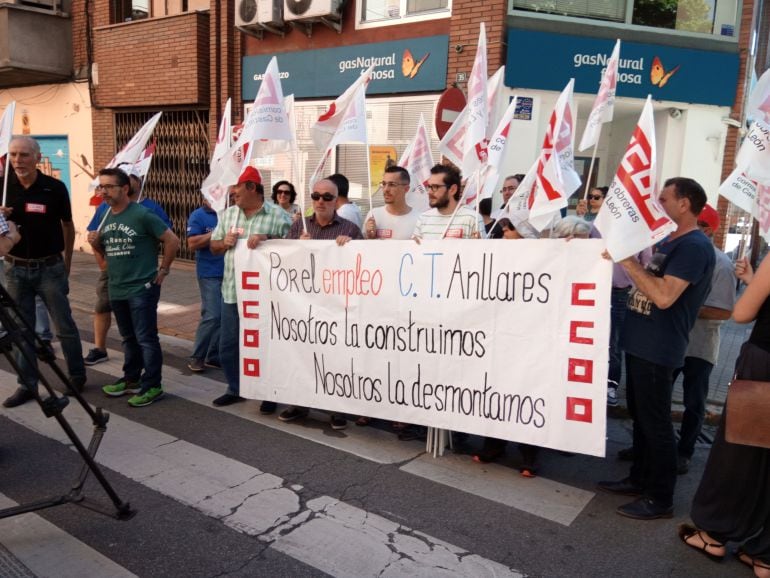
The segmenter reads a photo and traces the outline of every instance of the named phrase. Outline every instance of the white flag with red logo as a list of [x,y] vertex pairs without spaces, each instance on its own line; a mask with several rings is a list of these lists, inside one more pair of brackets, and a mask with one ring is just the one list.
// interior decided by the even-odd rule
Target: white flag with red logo
[[269,140],[290,141],[292,137],[291,128],[284,102],[279,70],[276,57],[272,57],[268,65],[252,108],[244,122],[243,129],[236,143],[237,147],[262,139]]
[[600,137],[602,125],[607,122],[611,122],[613,118],[618,72],[620,48],[620,40],[617,40],[615,46],[602,76],[600,86],[579,145],[579,150],[583,151],[597,144]]
[[757,209],[758,215],[759,231],[762,237],[768,242],[770,242],[770,184],[763,184],[757,183]]
[[574,115],[573,90],[574,81],[572,78],[558,98],[549,120],[537,165],[535,181],[530,188],[529,196],[530,212],[529,222],[539,230],[547,227],[568,204],[568,198],[580,185],[580,178],[574,168]]
[[315,145],[318,150],[326,150],[337,133],[338,129],[344,118],[346,118],[348,108],[356,97],[360,88],[365,88],[370,80],[374,65],[372,65],[357,78],[355,82],[350,85],[346,91],[330,104],[328,109],[316,122],[311,128],[311,135]]
[[755,120],[760,120],[767,124],[770,124],[770,69],[768,69],[762,75],[751,92],[749,98],[747,105],[747,116]]
[[[440,153],[463,171],[462,165],[463,161],[465,136],[468,129],[468,120],[470,113],[468,105],[466,105],[440,141],[439,148]],[[493,110],[500,91],[502,86],[502,81],[504,73],[504,67],[502,67],[487,81],[487,98],[488,110]],[[488,123],[487,134],[491,130]]]
[[659,241],[676,229],[676,225],[667,215],[658,202],[655,128],[651,98],[648,96],[637,126],[610,186],[608,194],[595,221],[595,225],[606,242],[607,249],[613,260],[618,262],[643,250]]
[[16,103],[15,101],[11,101],[6,107],[0,120],[0,157],[4,156],[8,153],[9,145],[13,135],[13,127]]
[[474,62],[468,82],[468,93],[466,109],[468,110],[467,127],[463,143],[462,172],[467,175],[477,170],[486,162],[488,137],[487,130],[489,111],[487,85],[487,48],[485,24],[481,21],[477,49]]
[[761,222],[760,209],[762,205],[758,189],[761,184],[770,184],[770,127],[759,120],[755,120],[742,144],[736,157],[736,167],[719,188],[719,193],[741,209],[751,214]]
[[213,171],[214,166],[227,152],[230,148],[232,144],[231,107],[231,100],[229,97],[225,106],[220,124],[215,147],[211,158],[210,167]]
[[[162,112],[158,112],[146,122],[124,147],[120,150],[106,166],[108,168],[125,166],[132,167],[141,157],[154,130],[162,115]],[[91,183],[88,189],[94,189],[99,183],[97,176]]]
[[424,185],[430,177],[430,170],[434,165],[429,139],[423,116],[421,114],[416,133],[414,138],[400,158],[398,165],[407,170],[410,176],[410,188],[405,199],[408,205],[419,211],[426,211],[429,206],[426,190]]
[[127,174],[136,176],[142,179],[149,173],[153,155],[154,155],[156,147],[154,139],[149,146],[145,148],[140,157],[133,165],[124,167]]

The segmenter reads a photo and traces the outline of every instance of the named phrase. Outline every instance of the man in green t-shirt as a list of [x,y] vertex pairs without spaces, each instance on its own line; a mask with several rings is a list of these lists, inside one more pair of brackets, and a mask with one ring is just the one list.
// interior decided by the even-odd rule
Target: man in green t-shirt
[[[121,396],[127,393],[135,393],[127,402],[134,408],[149,405],[163,395],[161,380],[162,357],[157,328],[157,309],[161,284],[169,272],[179,246],[179,239],[160,218],[137,203],[132,203],[129,198],[130,182],[127,174],[116,167],[100,170],[98,190],[110,208],[101,226],[96,230],[88,233],[88,242],[106,259],[109,276],[108,287],[110,302],[123,342],[124,357],[123,378],[116,383],[101,388],[107,396]],[[163,246],[161,267],[158,267],[158,249],[161,242]]]

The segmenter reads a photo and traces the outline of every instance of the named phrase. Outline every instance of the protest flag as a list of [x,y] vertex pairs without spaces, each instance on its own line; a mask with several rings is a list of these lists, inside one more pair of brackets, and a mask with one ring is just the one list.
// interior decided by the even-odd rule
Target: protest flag
[[747,117],[756,120],[762,121],[766,124],[770,125],[770,68],[763,73],[750,93],[747,105]]
[[210,170],[213,170],[214,166],[226,153],[230,148],[232,144],[231,107],[231,100],[229,97],[225,106],[220,124],[216,142],[210,163]]
[[13,125],[15,113],[16,101],[11,101],[4,111],[2,118],[0,118],[0,162],[2,162],[4,156],[3,179],[3,189],[2,206],[6,205],[6,195],[10,162],[8,152],[13,133]]
[[461,168],[464,174],[469,174],[479,170],[486,161],[487,153],[487,130],[489,111],[487,85],[487,45],[485,24],[481,21],[476,54],[468,82],[468,94],[466,107],[468,111],[467,126],[462,148],[463,154]]
[[538,162],[534,182],[529,189],[530,224],[540,231],[547,227],[556,218],[560,217],[560,211],[567,206],[569,197],[580,185],[580,179],[574,168],[574,112],[573,93],[574,79],[571,79],[558,98],[550,117]]
[[[162,112],[158,112],[147,121],[131,139],[113,158],[106,166],[108,168],[118,167],[124,165],[132,165],[137,162],[142,155],[149,140],[154,130],[162,115]],[[98,177],[93,179],[89,188],[94,189],[98,184]]]
[[641,251],[659,241],[676,229],[676,225],[667,215],[658,202],[655,128],[651,98],[648,96],[636,128],[611,184],[606,198],[595,221],[595,226],[606,242],[607,250],[614,261],[618,262]]
[[244,121],[242,130],[235,144],[239,147],[263,139],[269,140],[290,141],[292,137],[289,120],[286,112],[279,71],[277,64],[277,59],[274,55],[270,61],[265,72],[252,108]]
[[358,89],[367,85],[371,77],[375,65],[372,65],[367,69],[332,103],[324,114],[320,116],[311,128],[311,136],[315,145],[318,150],[326,150],[337,133],[340,125],[352,100],[356,97]]
[[407,170],[410,176],[410,188],[406,197],[407,204],[416,210],[421,212],[427,210],[429,206],[426,190],[424,185],[430,177],[430,170],[434,165],[429,139],[423,116],[421,113],[416,133],[414,138],[402,155],[397,164]]
[[617,83],[620,48],[620,40],[618,39],[602,76],[600,86],[579,145],[580,152],[593,146],[588,176],[585,185],[583,199],[585,200],[588,194],[594,167],[597,148],[603,124],[612,121],[613,117]]

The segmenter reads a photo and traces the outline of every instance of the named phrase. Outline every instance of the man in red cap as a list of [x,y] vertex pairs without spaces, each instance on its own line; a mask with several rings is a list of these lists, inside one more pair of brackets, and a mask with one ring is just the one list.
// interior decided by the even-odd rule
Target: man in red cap
[[[677,472],[681,475],[687,473],[697,438],[700,433],[705,415],[705,408],[709,387],[710,375],[718,357],[720,338],[720,328],[724,321],[730,318],[736,299],[736,282],[733,263],[726,254],[714,247],[716,260],[710,292],[689,335],[689,342],[683,366],[674,375],[675,380],[680,372],[683,376],[683,394],[685,409],[682,421],[678,446]],[[707,203],[697,218],[697,224],[701,231],[713,241],[714,233],[719,229],[720,217],[717,211]]]
[[[224,211],[211,237],[210,250],[214,255],[225,254],[224,273],[222,283],[222,301],[220,335],[220,362],[228,384],[226,393],[212,401],[215,406],[224,406],[243,401],[239,387],[240,370],[239,363],[239,316],[237,303],[234,256],[236,246],[245,242],[249,249],[255,249],[260,242],[272,238],[284,238],[291,224],[291,220],[286,212],[274,205],[264,203],[264,188],[258,170],[249,165],[241,175],[237,184],[233,187],[234,205]],[[262,413],[271,413],[275,411],[275,402],[263,402],[261,408]]]

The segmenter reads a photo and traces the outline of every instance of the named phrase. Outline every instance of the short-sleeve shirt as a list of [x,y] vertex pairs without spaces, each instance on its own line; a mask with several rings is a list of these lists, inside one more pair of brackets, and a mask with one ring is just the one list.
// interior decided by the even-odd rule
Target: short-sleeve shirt
[[[196,270],[198,278],[219,278],[223,277],[224,271],[224,255],[215,255],[210,251],[210,247],[208,246],[196,250]],[[188,238],[193,236],[204,235],[215,230],[218,221],[217,214],[214,210],[204,207],[200,207],[192,212],[188,220],[187,229],[187,234]]]
[[[703,305],[732,312],[736,299],[736,280],[733,263],[726,254],[715,248],[716,262],[712,279],[711,290]],[[689,343],[685,356],[699,358],[715,365],[719,354],[720,331],[723,321],[697,318],[689,336]]]
[[[140,200],[139,204],[154,213],[166,224],[168,228],[173,229],[173,225],[169,217],[160,205],[151,199],[145,197]],[[98,205],[92,218],[87,227],[87,231],[94,231],[98,229],[101,222],[109,207],[104,201],[99,205]]]
[[[457,211],[453,219],[451,215],[443,215],[435,208],[430,209],[419,216],[416,223],[413,235],[427,240],[432,239],[453,238],[464,239],[471,238],[473,234],[481,231],[483,226],[477,213],[465,206],[461,206]],[[447,226],[451,220],[451,226],[447,231]]]
[[376,224],[376,235],[377,239],[407,240],[412,238],[419,213],[416,209],[410,208],[410,212],[403,215],[394,215],[387,211],[386,205],[374,209],[367,214],[366,221],[373,217]]
[[[228,232],[235,230],[238,234],[238,242],[247,240],[250,235],[255,234],[266,235],[271,238],[283,238],[288,230],[291,222],[287,213],[273,204],[264,203],[258,212],[249,217],[236,205],[230,207],[223,212],[210,239],[219,241],[223,240]],[[228,304],[237,304],[237,299],[234,260],[234,250],[226,250],[224,258],[224,270],[222,288],[223,301]]]
[[10,251],[10,255],[24,259],[39,259],[64,252],[64,238],[61,223],[72,223],[72,215],[69,195],[65,185],[59,180],[44,174],[38,170],[36,179],[28,189],[24,188],[15,176],[9,175],[8,192],[5,205],[14,210],[8,218],[20,228],[21,240]]
[[709,291],[714,268],[715,256],[712,243],[701,231],[696,230],[671,240],[665,240],[658,245],[647,268],[655,277],[672,276],[688,282],[688,286],[675,302],[668,309],[659,309],[649,298],[636,288],[629,293],[628,306],[621,339],[621,346],[628,353],[655,364],[671,368],[682,367],[690,332]]
[[108,213],[100,232],[100,240],[103,247],[108,269],[108,286],[110,301],[124,300],[140,294],[157,277],[159,239],[168,229],[167,225],[153,213],[136,203],[131,203],[118,214]]
[[[307,226],[307,230],[312,239],[317,240],[333,240],[340,236],[347,236],[355,240],[359,240],[363,239],[361,229],[356,224],[341,217],[336,212],[331,221],[326,226],[321,226],[316,220],[315,214],[305,219]],[[287,239],[299,239],[304,229],[302,218],[293,223],[287,235]]]

